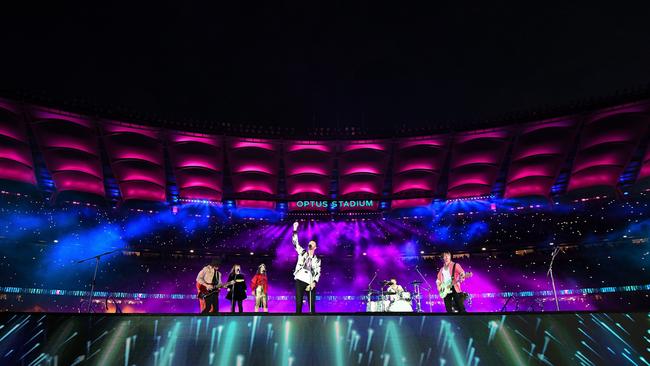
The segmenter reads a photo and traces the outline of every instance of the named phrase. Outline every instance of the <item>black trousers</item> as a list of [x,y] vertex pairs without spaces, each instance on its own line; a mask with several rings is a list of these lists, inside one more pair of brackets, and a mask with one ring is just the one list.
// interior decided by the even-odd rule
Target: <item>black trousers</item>
[[[302,309],[305,292],[306,288],[310,285],[300,280],[295,280],[296,290],[296,313],[302,313]],[[308,301],[310,305],[310,312],[315,314],[315,289],[310,290],[312,291],[308,291],[308,297],[309,295]]]
[[231,300],[231,312],[235,313],[235,303],[237,303],[238,309],[240,313],[243,312],[243,300]]
[[218,313],[219,311],[219,300],[218,293],[215,293],[205,298],[205,307],[202,313]]
[[452,287],[452,292],[445,297],[444,300],[446,311],[449,313],[456,311],[460,313],[464,313],[466,312],[463,299],[460,293],[456,292],[455,288]]

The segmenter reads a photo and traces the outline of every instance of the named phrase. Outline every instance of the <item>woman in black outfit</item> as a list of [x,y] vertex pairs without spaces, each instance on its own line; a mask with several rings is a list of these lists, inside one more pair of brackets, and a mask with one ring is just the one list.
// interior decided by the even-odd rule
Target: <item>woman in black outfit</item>
[[245,280],[243,274],[241,274],[241,268],[239,264],[235,264],[232,268],[229,274],[228,282],[234,281],[234,285],[228,286],[228,292],[226,298],[231,301],[231,312],[235,312],[235,301],[238,306],[239,312],[243,312],[243,300],[247,297]]

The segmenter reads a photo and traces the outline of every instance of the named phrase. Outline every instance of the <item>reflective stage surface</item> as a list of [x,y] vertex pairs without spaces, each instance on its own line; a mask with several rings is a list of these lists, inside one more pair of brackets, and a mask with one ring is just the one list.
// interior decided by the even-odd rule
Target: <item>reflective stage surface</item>
[[1,364],[48,365],[92,364],[111,365],[182,365],[186,364],[243,365],[481,365],[563,365],[567,364],[584,365],[649,365],[648,348],[650,344],[650,313],[584,313],[475,314],[462,316],[428,315],[302,315],[278,314],[257,316],[127,315],[32,314],[4,313],[0,315],[0,360]]

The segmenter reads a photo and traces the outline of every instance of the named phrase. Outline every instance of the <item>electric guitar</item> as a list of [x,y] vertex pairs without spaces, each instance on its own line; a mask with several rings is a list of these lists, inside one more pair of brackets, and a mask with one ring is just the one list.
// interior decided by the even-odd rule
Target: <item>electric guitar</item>
[[438,289],[440,297],[444,299],[448,294],[452,293],[452,287],[457,283],[459,283],[463,281],[468,278],[472,277],[472,273],[470,272],[465,272],[464,274],[460,276],[459,280],[456,282],[453,281],[453,277],[448,280],[443,282],[439,285],[438,284]]
[[197,294],[197,298],[202,299],[204,299],[216,293],[218,293],[221,288],[225,288],[234,284],[235,283],[234,281],[230,281],[217,286],[213,286],[213,290],[208,290],[207,287],[197,282],[196,287],[198,292]]

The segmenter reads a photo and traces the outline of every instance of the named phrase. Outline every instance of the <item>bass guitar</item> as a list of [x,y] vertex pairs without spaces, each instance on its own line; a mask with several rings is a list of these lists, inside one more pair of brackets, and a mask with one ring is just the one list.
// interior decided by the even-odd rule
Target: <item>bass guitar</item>
[[458,281],[454,281],[454,280],[450,278],[449,280],[442,282],[439,286],[438,284],[438,289],[440,297],[444,299],[448,294],[452,293],[452,287],[457,283],[459,283],[463,281],[468,278],[472,277],[472,273],[470,272],[465,272],[464,274],[459,277]]
[[197,294],[197,298],[202,299],[204,299],[214,294],[218,293],[221,288],[225,288],[234,284],[236,282],[232,281],[230,282],[222,283],[221,285],[213,286],[213,289],[209,290],[208,291],[207,287],[197,282],[196,287],[198,292]]

